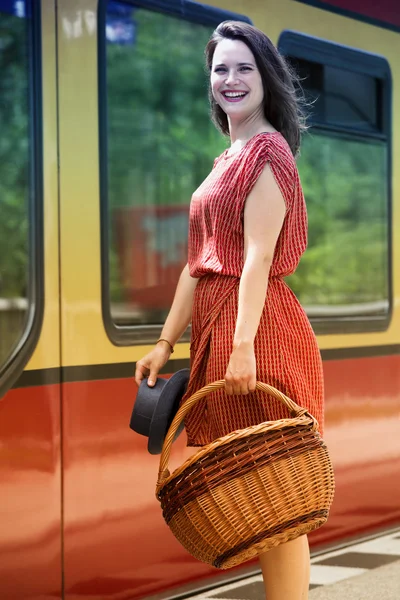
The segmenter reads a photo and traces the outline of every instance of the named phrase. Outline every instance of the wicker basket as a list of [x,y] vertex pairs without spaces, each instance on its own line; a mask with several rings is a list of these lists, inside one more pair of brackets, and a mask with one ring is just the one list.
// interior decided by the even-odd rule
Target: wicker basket
[[257,388],[277,398],[289,408],[292,418],[268,422],[233,432],[201,448],[180,467],[170,474],[168,468],[171,446],[177,429],[187,413],[198,400],[226,384],[223,380],[202,388],[184,403],[175,416],[165,440],[161,456],[156,494],[161,503],[164,519],[179,542],[197,559],[221,569],[233,567],[273,547],[316,529],[326,522],[334,493],[334,476],[327,449],[317,430],[318,423],[308,412],[276,389],[264,383],[257,383]]

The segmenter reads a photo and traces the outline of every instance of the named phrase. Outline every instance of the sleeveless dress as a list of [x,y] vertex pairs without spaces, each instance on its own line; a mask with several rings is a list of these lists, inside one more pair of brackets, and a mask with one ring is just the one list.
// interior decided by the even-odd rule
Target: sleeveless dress
[[[256,134],[237,154],[229,155],[227,150],[215,160],[213,170],[193,195],[190,205],[188,259],[190,275],[199,279],[194,293],[190,355],[191,372],[187,390],[182,402],[196,391],[208,383],[224,378],[232,350],[237,316],[239,284],[244,262],[244,211],[246,199],[268,162],[286,204],[286,215],[276,246],[270,273],[265,302],[254,344],[258,379],[275,387],[307,409],[319,421],[319,431],[323,434],[323,378],[321,358],[314,333],[305,312],[294,294],[283,279],[294,272],[307,244],[307,216],[305,202],[295,161],[287,142],[279,132]],[[233,431],[266,421],[290,417],[287,409],[277,400],[258,391],[244,396],[228,396],[223,389],[214,392],[197,404],[185,418],[188,446],[201,446]]]

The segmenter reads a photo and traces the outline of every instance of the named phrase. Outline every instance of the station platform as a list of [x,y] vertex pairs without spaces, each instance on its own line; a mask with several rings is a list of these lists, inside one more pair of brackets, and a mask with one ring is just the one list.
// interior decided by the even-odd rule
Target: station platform
[[[357,542],[337,550],[313,556],[311,562],[311,571],[309,600],[400,600],[400,529],[366,541]],[[266,600],[261,575],[257,574],[231,583],[228,583],[189,597],[188,600]]]

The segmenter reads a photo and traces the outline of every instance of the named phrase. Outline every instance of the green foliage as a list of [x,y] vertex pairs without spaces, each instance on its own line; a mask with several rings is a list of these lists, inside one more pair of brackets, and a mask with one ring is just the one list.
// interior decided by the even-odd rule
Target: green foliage
[[[113,227],[113,210],[124,207],[188,205],[192,193],[210,170],[213,160],[226,146],[226,142],[210,122],[207,101],[207,76],[204,65],[203,51],[211,30],[205,27],[142,9],[135,9],[136,35],[134,46],[107,44],[107,75],[109,186],[111,245],[110,250],[111,296],[114,301],[121,301],[125,294],[118,270],[118,259]],[[386,145],[372,141],[365,142],[313,133],[305,136],[299,168],[308,207],[309,223],[309,247],[298,269],[289,281],[304,305],[337,305],[378,301],[388,298]],[[0,13],[0,298],[26,297],[29,260],[28,197],[32,193],[30,181],[29,90],[29,61],[27,47],[27,20]]]
[[386,155],[386,146],[378,142],[365,142],[318,134],[308,134],[304,139],[301,156],[298,164],[308,209],[309,221],[309,246],[295,274],[288,278],[288,282],[304,305],[338,305],[355,304],[385,300],[388,296],[387,224]]
[[116,208],[129,207],[189,205],[191,195],[212,168],[213,160],[227,147],[227,142],[215,128],[210,119],[207,98],[207,76],[204,64],[204,49],[212,30],[203,26],[142,9],[136,9],[132,15],[137,25],[134,45],[107,44],[107,85],[109,182],[108,197],[110,212],[110,293],[113,303],[124,300],[124,288],[118,268],[117,244],[113,215]]
[[207,82],[203,54],[211,29],[146,10],[137,9],[134,13],[137,35],[133,46],[109,44],[107,48],[107,78],[109,174],[109,201],[111,207],[168,205],[187,204],[194,190],[210,170],[214,159],[226,146],[226,142],[210,122],[207,100]]
[[[109,138],[109,191],[110,211],[123,206],[155,206],[187,204],[193,192],[209,171],[213,160],[226,146],[226,142],[210,122],[206,98],[207,78],[203,64],[203,51],[210,32],[207,28],[148,11],[139,9],[133,14],[138,28],[134,46],[107,45]],[[309,246],[295,274],[288,281],[304,305],[338,305],[371,302],[386,299],[388,293],[387,234],[386,147],[378,142],[365,142],[313,133],[305,136],[299,166],[309,214]],[[112,300],[117,301],[123,298],[115,242],[110,249]],[[115,233],[111,228],[111,240]]]
[[28,262],[28,205],[30,160],[29,153],[29,101],[28,92],[29,72],[27,52],[27,25],[25,19],[20,19],[10,15],[0,14],[0,161],[0,297],[22,297],[26,295]]
[[[0,185],[0,299],[26,298],[29,263],[28,249],[29,245],[29,226],[28,209],[30,160],[29,135],[29,72],[27,46],[27,20],[0,13]],[[6,360],[18,340],[25,326],[26,311],[22,308],[10,307],[6,304],[0,308],[0,365]]]

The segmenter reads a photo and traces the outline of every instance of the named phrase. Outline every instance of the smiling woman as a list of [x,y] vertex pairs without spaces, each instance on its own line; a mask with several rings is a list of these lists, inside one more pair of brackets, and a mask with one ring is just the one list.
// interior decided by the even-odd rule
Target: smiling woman
[[210,85],[213,99],[225,114],[229,123],[231,119],[244,119],[248,118],[255,119],[262,115],[263,109],[262,103],[264,95],[262,79],[251,50],[244,42],[237,40],[223,39],[216,47],[212,61]]
[[[346,542],[348,537],[400,523],[400,454],[398,433],[400,352],[400,170],[392,167],[398,163],[399,136],[400,32],[397,0],[367,2],[360,0],[212,0],[0,0],[0,599],[140,598],[186,596],[217,580],[216,571],[190,557],[166,528],[154,493],[158,459],[149,455],[145,437],[135,436],[127,425],[135,396],[134,365],[158,339],[179,274],[187,260],[189,199],[213,167],[221,172],[260,144],[260,152],[286,148],[285,165],[293,164],[293,153],[280,133],[262,133],[234,154],[209,118],[204,48],[215,27],[229,19],[257,24],[298,72],[312,110],[297,163],[308,208],[309,246],[289,284],[312,320],[324,361],[326,420],[324,435],[335,466],[337,491],[328,524],[311,535],[312,548]],[[163,378],[189,365],[189,328],[162,373]],[[224,89],[249,91],[245,83],[254,73],[224,60],[235,76]],[[203,222],[208,236],[203,248],[213,250],[213,224],[219,217],[206,207]],[[184,433],[174,446],[173,462],[182,462],[189,453]],[[251,99],[250,95],[235,103],[224,100],[227,111],[241,110]],[[241,218],[222,238],[225,245],[241,232]],[[222,298],[215,287],[207,307],[217,312]],[[304,354],[302,345],[286,342],[296,361]],[[252,404],[243,399],[231,405],[239,416]],[[221,322],[221,362],[227,350],[225,323]],[[236,216],[227,202],[225,216],[231,225]],[[269,168],[285,172],[274,156]],[[271,114],[267,131],[279,128]],[[274,174],[265,168],[265,183],[269,185]],[[240,190],[232,181],[232,198]]]
[[[258,107],[268,123],[266,131],[276,130],[281,132],[289,144],[295,156],[299,148],[301,132],[305,129],[304,98],[296,72],[278,51],[266,35],[258,36],[249,24],[238,22],[224,22],[217,29],[206,47],[206,61],[211,73],[209,96],[213,119],[219,129],[226,135],[231,135],[229,121],[230,115],[253,115],[253,120],[261,116],[253,111]],[[237,111],[233,104],[238,104]]]
[[[138,385],[150,374],[147,385],[154,386],[157,375],[170,358],[173,347],[191,320],[191,371],[183,403],[204,386],[215,381],[225,380],[224,386],[197,403],[185,417],[188,446],[205,446],[222,437],[257,424],[288,418],[288,411],[271,396],[260,394],[256,388],[256,380],[267,382],[294,400],[318,421],[321,436],[324,422],[322,363],[315,336],[307,317],[297,299],[285,283],[284,278],[295,271],[307,243],[307,219],[305,203],[294,157],[298,150],[301,128],[301,113],[290,70],[265,34],[251,25],[235,22],[225,22],[217,27],[206,48],[207,63],[210,67],[210,89],[212,110],[223,119],[231,140],[231,149],[215,159],[213,169],[192,195],[189,217],[188,264],[182,272],[170,310],[161,334],[164,346],[158,344],[137,363],[135,378]],[[306,600],[309,575],[309,554],[306,534],[312,530],[298,528],[282,545],[265,552],[265,539],[259,539],[256,548],[263,572],[266,593],[269,600]]]

